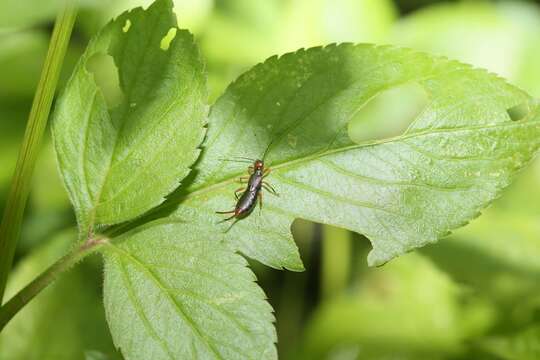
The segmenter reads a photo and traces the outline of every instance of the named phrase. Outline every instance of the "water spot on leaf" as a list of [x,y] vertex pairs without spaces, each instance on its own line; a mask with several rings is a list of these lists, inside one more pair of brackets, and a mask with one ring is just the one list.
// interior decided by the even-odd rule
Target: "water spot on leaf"
[[177,32],[177,29],[172,27],[162,39],[160,43],[160,48],[165,51],[167,51],[169,48],[172,41],[175,37]]

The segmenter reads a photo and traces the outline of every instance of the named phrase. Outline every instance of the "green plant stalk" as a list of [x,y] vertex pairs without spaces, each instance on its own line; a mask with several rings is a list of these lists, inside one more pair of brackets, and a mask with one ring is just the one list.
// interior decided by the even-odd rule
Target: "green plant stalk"
[[65,4],[57,16],[50,44],[33,102],[10,190],[6,203],[5,211],[0,226],[0,304],[2,301],[9,273],[11,269],[27,200],[31,185],[31,179],[40,145],[46,126],[65,53],[67,48],[76,16],[76,9],[72,0],[65,0]]
[[346,288],[349,277],[350,269],[351,239],[351,233],[347,230],[325,225],[322,230],[322,239],[321,290],[322,298],[326,300],[340,294]]
[[95,252],[109,241],[105,238],[96,238],[87,241],[60,259],[52,265],[21,290],[0,308],[0,332],[4,328],[9,321],[27,304],[38,294],[55,280],[62,273],[68,270],[77,263],[87,256]]

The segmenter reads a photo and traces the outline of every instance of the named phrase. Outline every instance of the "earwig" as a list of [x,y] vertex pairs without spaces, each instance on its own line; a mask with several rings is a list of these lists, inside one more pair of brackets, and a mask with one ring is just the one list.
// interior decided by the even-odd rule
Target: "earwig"
[[249,178],[243,177],[239,178],[241,182],[247,182],[247,186],[240,188],[235,191],[235,194],[237,201],[235,208],[230,211],[218,211],[217,214],[233,214],[228,218],[221,221],[223,222],[235,219],[241,219],[247,217],[253,210],[256,206],[258,200],[259,202],[260,209],[262,209],[262,188],[277,196],[278,195],[274,188],[268,183],[264,179],[271,171],[270,167],[265,169],[263,160],[258,160],[254,160],[253,165],[248,168],[250,174]]

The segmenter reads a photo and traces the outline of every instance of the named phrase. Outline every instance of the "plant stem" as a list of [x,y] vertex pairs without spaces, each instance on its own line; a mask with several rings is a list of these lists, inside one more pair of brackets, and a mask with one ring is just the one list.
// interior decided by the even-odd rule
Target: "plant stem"
[[330,299],[334,296],[342,293],[346,289],[349,278],[350,268],[351,240],[350,232],[346,230],[326,225],[323,228],[322,248],[321,279],[321,292],[324,300]]
[[57,17],[47,55],[33,102],[10,190],[6,203],[5,210],[0,227],[0,304],[2,301],[9,272],[10,272],[28,196],[31,184],[31,179],[43,134],[45,130],[59,76],[60,71],[76,16],[76,9],[71,0],[65,0],[65,4]]
[[0,332],[10,320],[28,303],[45,288],[49,285],[62,273],[68,270],[78,262],[84,258],[100,249],[108,240],[104,238],[90,239],[60,259],[52,265],[21,290],[0,308]]

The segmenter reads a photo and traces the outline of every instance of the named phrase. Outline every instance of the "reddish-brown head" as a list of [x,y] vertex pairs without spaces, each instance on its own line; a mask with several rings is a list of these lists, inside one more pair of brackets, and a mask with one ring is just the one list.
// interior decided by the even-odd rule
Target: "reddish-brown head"
[[257,170],[262,170],[264,168],[264,164],[262,160],[255,160],[254,165],[254,169]]

